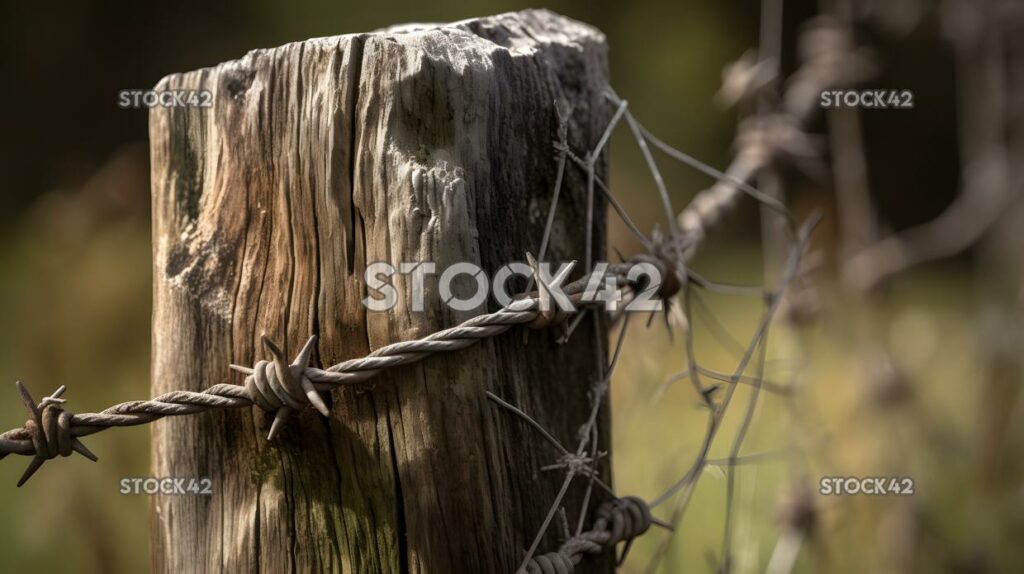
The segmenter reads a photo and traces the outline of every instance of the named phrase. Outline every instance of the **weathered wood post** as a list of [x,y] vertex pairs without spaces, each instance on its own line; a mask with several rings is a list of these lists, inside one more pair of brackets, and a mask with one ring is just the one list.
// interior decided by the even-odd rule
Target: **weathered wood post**
[[[373,33],[317,39],[251,52],[242,59],[163,79],[158,90],[211,90],[212,108],[156,108],[151,117],[154,241],[153,394],[242,380],[227,365],[266,359],[259,337],[265,332],[292,356],[312,333],[320,336],[314,362],[325,365],[364,355],[385,344],[420,337],[485,311],[455,312],[428,289],[425,313],[411,311],[410,281],[396,276],[399,305],[391,312],[369,312],[363,307],[365,267],[371,262],[434,261],[439,271],[455,261],[475,262],[490,272],[538,247],[555,178],[556,99],[571,104],[570,144],[580,152],[594,146],[610,114],[603,95],[607,80],[605,39],[597,30],[548,12],[528,11],[440,26],[411,26]],[[562,476],[537,470],[557,457],[521,420],[488,405],[486,389],[520,405],[569,445],[588,412],[588,389],[598,375],[605,326],[592,314],[563,347],[548,332],[533,332],[525,343],[519,329],[469,348],[387,372],[369,384],[330,392],[330,418],[309,409],[292,418],[272,442],[265,439],[272,416],[255,409],[162,420],[153,426],[152,455],[155,476],[211,477],[213,495],[155,497],[152,517],[152,561],[155,572],[231,571],[297,572],[513,572],[560,486]],[[568,170],[551,247],[553,261],[583,258],[586,181],[576,170]],[[561,528],[551,528],[541,550],[557,548]],[[597,255],[603,255],[603,214],[595,224]],[[587,563],[587,571],[610,571],[606,559]],[[583,493],[572,490],[565,506],[573,512]]]

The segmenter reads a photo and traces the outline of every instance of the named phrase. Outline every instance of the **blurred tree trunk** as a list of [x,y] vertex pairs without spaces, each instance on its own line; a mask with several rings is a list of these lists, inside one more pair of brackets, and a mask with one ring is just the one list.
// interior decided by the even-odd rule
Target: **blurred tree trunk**
[[[528,11],[443,26],[418,26],[293,43],[210,68],[166,77],[160,90],[210,90],[212,108],[155,108],[151,116],[154,240],[153,394],[242,380],[226,368],[267,358],[258,341],[264,332],[293,355],[312,333],[321,336],[314,362],[323,366],[364,355],[386,344],[421,337],[485,311],[457,312],[443,305],[429,280],[425,312],[412,312],[411,280],[395,276],[399,304],[390,312],[367,312],[363,270],[371,262],[434,261],[439,272],[457,260],[477,263],[490,273],[538,246],[556,173],[552,147],[558,125],[554,102],[563,98],[573,109],[569,144],[580,151],[594,146],[607,120],[605,39],[598,31],[546,11]],[[459,352],[384,373],[369,384],[332,391],[329,419],[309,409],[291,419],[272,443],[265,439],[272,416],[255,409],[162,420],[153,426],[152,461],[155,476],[211,477],[214,495],[156,497],[152,517],[152,566],[158,572],[228,571],[459,572],[511,572],[516,568],[560,486],[561,476],[537,474],[556,454],[521,422],[489,406],[485,389],[518,404],[564,442],[571,443],[588,410],[588,388],[599,375],[605,326],[590,315],[566,346],[557,347],[548,332],[533,332],[527,345],[518,330]],[[550,253],[553,260],[568,260],[584,246],[585,180],[576,170],[568,170]],[[603,256],[604,226],[602,217],[595,223],[597,256]],[[612,571],[606,557],[585,566],[588,572]],[[559,529],[552,528],[540,550],[557,547]],[[602,448],[607,449],[607,409],[601,414]],[[571,492],[564,506],[577,509],[583,493]]]

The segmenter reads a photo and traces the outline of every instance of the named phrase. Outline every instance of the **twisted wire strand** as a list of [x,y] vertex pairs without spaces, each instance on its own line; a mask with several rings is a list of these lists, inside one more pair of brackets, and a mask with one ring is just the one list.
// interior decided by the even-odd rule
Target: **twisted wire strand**
[[[294,361],[289,364],[280,349],[265,336],[262,341],[273,360],[259,360],[252,368],[234,365],[230,368],[246,375],[243,385],[217,384],[200,391],[172,391],[147,400],[129,401],[112,406],[98,413],[73,414],[64,410],[63,387],[37,405],[19,381],[17,386],[31,417],[22,427],[0,433],[0,460],[11,453],[34,457],[19,483],[19,487],[47,460],[76,451],[95,461],[96,457],[77,439],[111,428],[146,424],[165,417],[196,414],[214,410],[255,406],[276,414],[267,439],[273,438],[290,414],[311,405],[325,415],[329,414],[320,393],[341,385],[365,382],[388,368],[415,363],[433,354],[464,349],[483,339],[499,336],[518,324],[541,329],[558,324],[573,312],[549,313],[541,301],[549,301],[548,285],[557,284],[558,278],[544,283],[538,275],[536,291],[521,295],[507,306],[497,311],[476,316],[454,327],[435,332],[420,339],[386,345],[364,357],[345,361],[323,369],[308,366],[317,337],[311,337]],[[583,300],[587,282],[585,278],[561,288],[577,312],[603,302]],[[608,274],[615,279],[617,288],[626,296],[632,289],[626,264],[608,266]]]
[[577,565],[582,561],[587,554],[599,554],[609,548],[613,548],[620,542],[626,542],[628,548],[633,539],[645,533],[654,522],[649,505],[641,498],[634,496],[627,496],[601,504],[595,514],[596,518],[590,530],[585,531],[569,538],[556,551],[532,557],[517,574],[573,574]]

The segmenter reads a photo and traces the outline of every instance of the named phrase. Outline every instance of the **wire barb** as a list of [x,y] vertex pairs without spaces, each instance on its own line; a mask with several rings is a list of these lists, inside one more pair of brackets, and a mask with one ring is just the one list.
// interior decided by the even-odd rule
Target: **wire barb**
[[531,252],[526,252],[528,264],[532,271],[532,283],[536,284],[539,304],[539,312],[537,318],[526,326],[535,330],[557,325],[561,327],[564,336],[566,330],[565,321],[568,315],[559,308],[553,290],[558,289],[565,282],[577,263],[575,260],[566,265],[550,280],[545,280],[539,264]]
[[267,438],[272,441],[292,412],[302,410],[308,403],[325,416],[329,416],[329,410],[313,383],[306,374],[318,336],[312,335],[295,359],[289,364],[282,350],[265,335],[261,335],[261,342],[272,357],[272,361],[260,360],[251,368],[231,364],[230,368],[245,375],[245,389],[252,402],[267,412],[274,412],[275,416]]
[[[42,465],[46,461],[59,456],[66,457],[76,452],[95,462],[99,459],[71,434],[71,421],[72,415],[63,409],[64,399],[60,398],[67,387],[61,386],[52,395],[45,397],[37,406],[28,389],[18,380],[16,386],[22,401],[31,416],[22,429],[28,436],[33,448],[33,457],[17,484],[18,488],[27,482]],[[9,454],[5,452],[0,458]]]

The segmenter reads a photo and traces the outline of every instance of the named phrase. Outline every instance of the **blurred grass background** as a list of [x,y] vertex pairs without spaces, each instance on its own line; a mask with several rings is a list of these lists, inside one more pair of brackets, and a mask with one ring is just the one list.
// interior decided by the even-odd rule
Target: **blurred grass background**
[[[0,59],[11,83],[0,94],[0,110],[7,137],[0,139],[0,160],[5,176],[0,208],[0,383],[22,379],[37,397],[67,383],[71,411],[91,411],[148,394],[151,295],[147,113],[116,107],[117,90],[153,86],[161,76],[239,57],[248,50],[311,37],[363,31],[409,21],[447,21],[530,7],[517,1],[328,3],[317,0],[207,3],[187,0],[168,6],[85,0],[62,3],[58,16],[21,2],[6,7]],[[915,497],[824,499],[820,530],[797,564],[799,572],[899,572],[900,539],[913,531],[913,571],[1014,572],[1023,567],[1024,497],[1019,474],[1004,477],[997,489],[982,471],[985,411],[979,341],[978,269],[969,257],[917,271],[898,283],[882,305],[865,310],[826,283],[822,318],[806,330],[773,332],[767,379],[808,384],[794,411],[766,393],[744,453],[788,448],[797,436],[815,447],[795,465],[789,457],[739,468],[736,571],[761,571],[776,541],[778,494],[803,475],[815,490],[819,476],[907,475],[915,478]],[[714,105],[722,68],[757,43],[758,3],[704,0],[635,2],[563,0],[545,6],[599,27],[608,35],[613,84],[639,118],[664,140],[720,168],[727,165],[737,116]],[[42,469],[26,488],[13,488],[25,462],[14,457],[0,463],[0,551],[6,571],[138,572],[148,568],[148,500],[117,494],[119,477],[149,475],[148,430],[143,427],[98,434],[88,442],[102,464],[73,457]],[[957,190],[957,148],[951,56],[927,15],[919,22],[895,9],[888,20],[866,34],[883,61],[882,86],[915,90],[917,109],[864,115],[873,193],[886,223],[897,229],[928,220],[947,205]],[[633,331],[612,386],[616,489],[652,498],[687,469],[703,432],[705,414],[687,381],[679,381],[657,402],[656,391],[666,378],[686,367],[678,332],[673,343],[658,324]],[[704,477],[660,571],[712,571],[723,524],[724,479],[711,470]],[[715,279],[760,284],[762,271],[756,208],[747,205],[714,235],[694,267]],[[885,333],[913,387],[914,401],[889,410],[874,403],[862,354],[852,353],[855,325],[876,319],[889,325]],[[622,130],[613,139],[612,188],[645,230],[658,221],[659,203],[635,145]],[[754,329],[759,301],[706,294],[706,304],[730,333],[742,342]],[[829,183],[796,178],[789,190],[799,212],[818,206],[827,212],[817,242],[827,248],[833,232]],[[699,356],[706,365],[729,372],[737,362],[728,344],[720,343],[700,316],[694,324]],[[710,183],[704,176],[666,161],[660,163],[677,207]],[[815,2],[787,1],[784,52],[791,54],[797,25],[815,11]],[[624,570],[639,573],[664,535],[656,533],[637,541]],[[11,384],[0,399],[0,420],[10,429],[26,417]],[[627,254],[638,248],[613,220],[612,244]],[[729,419],[711,456],[723,456],[737,421]],[[799,345],[800,364],[785,361]],[[742,388],[735,398],[742,406],[748,391]],[[1017,445],[1024,425],[1015,424]]]

